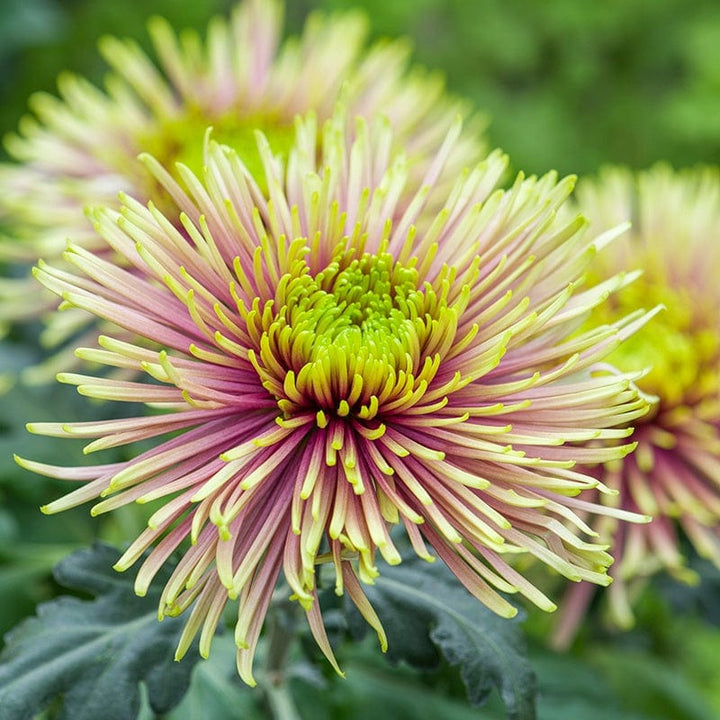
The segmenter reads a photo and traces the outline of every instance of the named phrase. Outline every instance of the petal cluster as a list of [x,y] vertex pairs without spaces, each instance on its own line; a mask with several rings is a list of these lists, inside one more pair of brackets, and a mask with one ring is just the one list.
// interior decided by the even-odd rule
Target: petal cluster
[[102,208],[91,214],[98,233],[128,267],[74,244],[64,254],[70,270],[39,264],[36,277],[64,302],[119,326],[152,344],[103,336],[98,346],[77,351],[87,361],[146,374],[146,382],[66,373],[58,377],[92,398],[145,403],[157,411],[149,416],[89,423],[30,424],[31,432],[90,440],[86,452],[153,439],[150,447],[124,463],[67,468],[20,460],[29,470],[79,483],[79,488],[44,508],[53,513],[95,499],[94,515],[133,502],[158,504],[146,528],[116,565],[124,571],[152,547],[138,573],[136,590],[143,594],[160,566],[179,547],[184,554],[162,594],[160,615],[192,609],[178,652],[182,656],[197,633],[205,656],[227,599],[240,599],[236,632],[240,675],[252,683],[252,657],[276,585],[281,579],[306,612],[311,631],[334,665],[317,598],[319,564],[333,568],[336,593],[346,593],[385,643],[383,627],[361,588],[380,573],[378,561],[401,562],[393,528],[403,532],[419,557],[443,560],[472,594],[501,616],[517,612],[504,595],[518,592],[546,611],[556,607],[509,560],[531,555],[570,580],[607,584],[610,555],[580,514],[599,512],[627,520],[638,517],[576,496],[599,485],[588,466],[624,458],[632,449],[628,424],[648,411],[633,382],[638,373],[622,373],[601,361],[646,321],[642,311],[580,332],[587,315],[633,277],[621,274],[592,286],[585,274],[601,243],[585,233],[585,221],[564,211],[574,179],[518,177],[508,190],[498,189],[507,159],[496,152],[461,176],[449,191],[438,181],[461,141],[460,125],[454,124],[416,191],[408,193],[413,162],[394,152],[390,123],[358,119],[353,125],[340,113],[318,130],[313,116],[297,120],[295,141],[284,158],[258,133],[263,178],[255,177],[236,151],[207,138],[202,176],[181,165],[178,182],[158,161],[146,155],[144,162],[179,210],[175,218],[125,196],[122,209]]
[[[409,46],[400,40],[365,48],[366,20],[363,15],[351,12],[327,17],[311,15],[300,37],[281,42],[283,5],[276,0],[246,0],[235,8],[229,20],[213,20],[204,39],[189,30],[178,37],[163,19],[155,18],[149,26],[156,62],[133,41],[104,37],[100,50],[112,69],[103,91],[82,78],[67,73],[59,78],[59,98],[41,92],[30,99],[33,116],[24,117],[18,133],[6,139],[7,150],[16,162],[0,166],[0,215],[14,236],[0,243],[0,258],[32,266],[40,257],[58,264],[68,238],[95,253],[107,248],[83,215],[84,206],[102,204],[117,208],[118,190],[164,207],[163,189],[136,159],[140,152],[150,152],[171,170],[177,160],[200,172],[204,130],[214,125],[216,138],[235,147],[249,168],[262,176],[253,132],[259,128],[271,139],[276,152],[285,151],[292,142],[294,115],[313,110],[323,122],[341,99],[354,115],[384,114],[395,129],[394,137],[414,159],[409,173],[420,182],[453,118],[469,109],[461,102],[445,95],[442,77],[408,67]],[[53,308],[52,296],[38,295],[34,282],[6,280],[0,287],[0,321],[13,322],[35,317]],[[448,168],[450,178],[481,157],[483,144],[477,123],[456,146]],[[83,326],[85,317],[45,315],[51,325],[43,339],[50,347],[61,343]]]
[[[637,267],[644,271],[637,281],[614,296],[594,317],[607,321],[623,315],[627,308],[661,302],[665,310],[610,357],[625,372],[647,367],[653,369],[637,383],[641,389],[657,398],[653,411],[640,421],[634,437],[639,445],[634,455],[602,467],[601,481],[618,492],[613,498],[590,497],[654,517],[650,525],[625,525],[605,517],[594,526],[612,544],[616,562],[611,571],[616,581],[609,590],[611,618],[622,627],[633,624],[631,604],[633,583],[663,568],[681,580],[692,581],[695,575],[686,568],[678,528],[700,554],[720,566],[720,323],[717,316],[720,303],[720,175],[716,169],[703,168],[676,172],[666,166],[661,165],[637,174],[621,168],[609,168],[596,180],[586,180],[578,186],[578,201],[599,230],[630,219],[633,229],[599,257],[595,272],[609,276],[620,268]],[[590,588],[570,591],[557,643],[568,643],[592,593]]]

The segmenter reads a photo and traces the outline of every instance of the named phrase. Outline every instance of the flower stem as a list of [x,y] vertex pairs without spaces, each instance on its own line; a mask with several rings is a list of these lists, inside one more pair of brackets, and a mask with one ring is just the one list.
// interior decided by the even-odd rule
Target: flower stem
[[268,642],[263,687],[272,715],[273,720],[301,720],[301,716],[292,696],[287,681],[287,667],[290,649],[296,637],[295,629],[297,624],[294,611],[295,607],[286,602],[275,606],[269,620]]
[[275,685],[270,681],[265,687],[266,698],[270,707],[273,720],[302,720],[299,712],[288,686],[284,684]]

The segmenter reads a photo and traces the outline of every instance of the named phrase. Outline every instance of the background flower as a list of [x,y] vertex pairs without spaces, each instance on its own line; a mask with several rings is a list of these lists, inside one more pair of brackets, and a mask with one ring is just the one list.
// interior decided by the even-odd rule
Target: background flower
[[[598,275],[609,276],[621,268],[642,267],[643,277],[616,294],[596,312],[596,320],[610,321],[641,305],[662,303],[665,310],[609,357],[623,371],[653,368],[638,384],[642,390],[659,398],[652,412],[639,422],[634,438],[640,443],[634,455],[605,465],[601,474],[602,482],[619,491],[617,496],[589,497],[655,518],[648,526],[619,524],[610,518],[602,518],[594,526],[613,545],[616,562],[611,571],[615,581],[608,592],[612,621],[625,628],[633,623],[631,583],[664,569],[680,580],[691,581],[696,577],[686,566],[677,527],[700,555],[720,566],[720,335],[718,328],[720,257],[720,175],[716,169],[703,168],[674,172],[663,164],[636,174],[621,168],[609,168],[595,180],[585,180],[577,188],[578,202],[599,231],[631,218],[632,229],[601,254],[595,267]],[[556,640],[559,645],[568,644],[594,590],[581,586],[570,591]]]
[[[427,170],[451,120],[458,114],[468,115],[466,104],[445,95],[441,76],[408,67],[409,46],[402,41],[384,42],[365,49],[366,17],[358,12],[310,17],[301,36],[280,44],[283,6],[275,0],[247,0],[235,8],[229,20],[211,21],[204,41],[192,30],[178,37],[161,17],[152,20],[149,27],[157,64],[134,42],[105,36],[99,49],[112,68],[102,91],[80,77],[66,73],[58,79],[60,98],[41,92],[29,100],[34,117],[24,117],[18,133],[9,136],[5,143],[16,163],[0,167],[0,214],[13,236],[0,244],[0,258],[10,262],[34,264],[40,257],[58,264],[68,238],[97,253],[106,247],[82,214],[86,204],[116,205],[119,190],[164,206],[163,191],[135,158],[141,152],[150,152],[171,170],[178,160],[199,171],[202,159],[202,138],[206,127],[213,124],[216,138],[234,146],[252,172],[261,170],[253,133],[260,128],[271,141],[275,152],[285,153],[292,140],[294,115],[313,109],[321,121],[329,116],[341,96],[354,114],[385,114],[395,129],[395,139],[411,156],[409,175],[419,183]],[[55,306],[52,298],[39,292],[32,281],[4,279],[0,287],[0,321],[10,322],[31,319]],[[484,147],[477,120],[456,146],[448,163],[448,180],[481,157]],[[55,346],[86,325],[87,315],[80,313],[45,316],[51,324],[42,337],[45,344]]]
[[[31,424],[31,431],[57,436],[94,438],[86,453],[173,433],[125,463],[68,468],[21,460],[29,470],[82,483],[80,488],[46,507],[52,513],[100,497],[92,512],[97,515],[131,502],[164,501],[116,566],[123,571],[154,545],[138,574],[136,588],[142,594],[161,565],[189,536],[192,541],[162,594],[161,615],[194,606],[178,651],[182,655],[198,631],[204,655],[228,598],[240,598],[237,634],[240,674],[250,683],[252,655],[280,572],[305,610],[318,643],[334,664],[317,604],[316,564],[333,563],[337,593],[346,592],[384,642],[384,632],[357,579],[369,584],[378,573],[376,555],[393,564],[401,560],[388,529],[402,525],[417,555],[432,558],[427,542],[472,594],[497,613],[509,617],[517,611],[499,592],[519,592],[547,611],[555,605],[510,565],[506,556],[533,555],[567,578],[605,584],[610,556],[575,511],[600,512],[628,520],[639,517],[573,497],[597,482],[582,466],[624,457],[633,447],[627,423],[648,410],[631,381],[636,376],[597,363],[646,320],[642,311],[579,334],[575,332],[589,311],[631,278],[622,274],[591,287],[583,275],[597,248],[580,217],[562,220],[573,179],[519,177],[508,191],[494,190],[507,162],[496,152],[459,179],[450,193],[436,183],[461,134],[455,123],[419,189],[400,212],[412,165],[403,154],[393,155],[390,124],[357,119],[354,128],[340,114],[325,125],[318,164],[318,134],[313,116],[297,123],[297,137],[285,163],[259,135],[258,146],[265,176],[260,187],[234,150],[209,141],[202,181],[183,165],[178,168],[182,186],[154,159],[145,157],[149,169],[182,211],[179,227],[158,210],[125,197],[123,210],[101,209],[92,213],[98,233],[133,266],[129,270],[74,244],[65,253],[73,271],[39,265],[36,275],[68,305],[86,310],[162,347],[158,350],[104,336],[99,347],[77,351],[85,360],[147,373],[153,384],[66,373],[58,377],[93,398],[147,403],[165,413],[106,422]],[[444,207],[430,218],[423,209],[434,202]]]

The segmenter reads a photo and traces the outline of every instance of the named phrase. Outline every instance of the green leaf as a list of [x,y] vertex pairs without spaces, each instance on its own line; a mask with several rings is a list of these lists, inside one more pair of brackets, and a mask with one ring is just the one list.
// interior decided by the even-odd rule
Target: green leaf
[[157,605],[160,588],[170,572],[164,569],[154,587],[159,588],[140,599],[132,591],[132,577],[118,574],[111,569],[120,552],[110,546],[97,544],[91,549],[78,551],[63,560],[55,569],[56,580],[63,586],[97,596],[89,601],[67,596],[57,598],[38,607],[37,616],[24,621],[6,637],[7,646],[0,657],[0,720],[29,720],[59,696],[61,705],[59,719],[67,720],[135,720],[140,706],[140,681],[146,683],[150,705],[155,713],[164,713],[178,703],[186,690],[196,654],[190,653],[183,663],[173,662],[174,649],[185,621],[180,618],[167,618],[160,624],[157,619]]
[[[364,641],[345,645],[342,650],[342,667],[346,674],[345,679],[329,676],[323,685],[292,679],[291,686],[302,720],[366,720],[370,718],[401,720],[505,720],[507,716],[499,697],[492,697],[480,712],[466,701],[457,673],[443,663],[438,673],[430,673],[412,668],[405,664],[392,668],[381,654],[374,639],[368,638]],[[211,720],[211,716],[205,715],[202,720]]]
[[664,720],[707,720],[715,715],[710,705],[679,668],[675,667],[663,660],[640,650],[608,648],[593,648],[589,656],[592,663],[598,667],[606,678],[606,682],[618,697],[622,698],[627,709],[641,711]]
[[201,718],[205,720],[262,720],[263,714],[256,708],[257,693],[242,683],[237,673],[235,657],[237,650],[232,634],[227,633],[214,639],[211,653],[209,658],[198,663],[193,671],[189,689],[178,706],[167,716],[167,720],[185,720],[189,718]]
[[398,566],[383,568],[375,585],[366,588],[367,595],[381,618],[388,636],[388,656],[395,661],[404,660],[417,667],[429,668],[437,664],[440,652],[450,664],[458,666],[470,700],[475,705],[483,704],[494,687],[498,688],[511,720],[533,720],[535,716],[536,679],[526,656],[524,640],[517,622],[498,617],[467,592],[443,564],[410,558]]
[[538,677],[539,694],[538,703],[538,720],[606,720],[610,718],[622,718],[622,720],[659,720],[656,716],[630,711],[623,699],[615,696],[602,673],[577,656],[558,654],[543,648],[532,655],[532,663]]

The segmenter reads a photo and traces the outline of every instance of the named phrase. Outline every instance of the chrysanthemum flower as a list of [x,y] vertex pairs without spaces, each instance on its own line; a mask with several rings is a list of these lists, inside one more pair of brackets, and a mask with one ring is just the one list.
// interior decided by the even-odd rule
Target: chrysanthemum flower
[[[352,133],[341,117],[325,124],[320,165],[313,117],[298,122],[297,139],[285,163],[258,137],[267,199],[234,150],[208,141],[202,180],[185,167],[177,169],[187,192],[151,157],[144,160],[182,212],[180,228],[160,211],[126,198],[120,212],[103,208],[92,214],[99,234],[133,269],[122,268],[74,244],[65,253],[73,272],[40,265],[36,277],[64,300],[159,346],[157,350],[103,336],[99,348],[78,350],[84,360],[146,373],[154,382],[121,381],[88,375],[62,374],[58,379],[97,399],[145,403],[164,412],[147,417],[76,424],[30,424],[31,432],[71,438],[92,438],[87,453],[171,434],[126,463],[67,468],[20,460],[30,471],[81,483],[78,489],[44,508],[49,514],[101,497],[91,513],[100,514],[128,503],[162,501],[145,530],[116,564],[124,571],[152,546],[136,578],[140,595],[172,552],[191,539],[163,593],[160,614],[175,614],[193,606],[178,652],[182,656],[198,631],[204,656],[227,599],[240,598],[236,635],[241,676],[252,683],[251,661],[272,594],[281,575],[304,610],[320,646],[335,665],[317,604],[317,563],[334,565],[336,592],[347,594],[385,643],[383,628],[361,587],[378,576],[378,553],[388,564],[402,561],[389,530],[399,525],[420,557],[443,560],[472,594],[501,616],[517,612],[501,593],[519,592],[547,611],[555,605],[507,562],[507,555],[530,554],[571,580],[606,584],[610,556],[575,511],[597,511],[624,518],[630,515],[573,497],[597,483],[583,465],[623,458],[630,450],[628,423],[648,410],[628,375],[597,363],[645,320],[641,312],[578,335],[585,314],[630,278],[620,275],[592,288],[582,281],[596,247],[579,216],[566,223],[559,212],[572,189],[573,179],[519,177],[508,191],[494,189],[507,164],[497,152],[469,172],[441,202],[434,183],[461,132],[457,123],[404,213],[397,212],[410,172],[404,155],[390,159],[391,131],[387,122],[371,126],[359,119]],[[429,201],[445,205],[432,219],[422,212]]]
[[[103,92],[82,78],[67,73],[59,78],[60,98],[41,92],[29,101],[35,116],[23,118],[19,133],[6,139],[7,150],[17,163],[0,166],[0,212],[14,236],[0,244],[0,259],[32,265],[41,257],[58,264],[68,239],[96,253],[105,247],[82,213],[86,204],[116,207],[119,190],[163,206],[161,189],[136,159],[140,152],[150,152],[170,169],[178,160],[200,171],[203,132],[212,124],[216,139],[234,146],[252,171],[260,169],[253,133],[258,128],[271,140],[275,152],[285,152],[292,140],[294,115],[311,110],[322,120],[330,116],[340,96],[354,114],[384,114],[395,128],[395,138],[412,157],[410,176],[421,181],[454,115],[468,113],[466,105],[445,95],[441,76],[407,68],[409,48],[404,41],[384,42],[365,50],[366,20],[363,14],[347,13],[329,17],[311,16],[301,36],[279,44],[282,27],[282,5],[276,0],[244,0],[226,21],[217,18],[209,27],[205,42],[192,31],[177,37],[164,20],[155,17],[149,27],[158,65],[133,42],[106,37],[99,48],[112,69]],[[44,315],[51,324],[42,339],[50,348],[60,344],[86,324],[85,314],[45,314],[54,307],[52,296],[39,293],[29,276],[25,280],[0,283],[0,322],[14,322]],[[485,155],[478,124],[455,146],[447,174],[452,181],[461,170]]]
[[[632,230],[598,258],[595,271],[608,277],[621,268],[643,268],[643,276],[596,311],[595,319],[610,321],[641,305],[661,303],[666,309],[612,355],[610,360],[627,373],[648,366],[653,370],[639,382],[640,389],[659,398],[656,407],[639,423],[634,437],[640,443],[635,454],[602,467],[601,480],[619,494],[593,498],[655,518],[649,525],[627,525],[605,517],[594,526],[612,544],[616,562],[611,571],[615,581],[609,591],[611,619],[622,628],[632,624],[631,597],[635,583],[663,568],[681,580],[693,580],[693,573],[686,567],[677,532],[678,526],[699,554],[720,566],[720,321],[720,175],[717,170],[703,169],[673,173],[667,166],[658,166],[636,175],[625,169],[609,169],[596,180],[578,185],[578,202],[599,230],[632,218]],[[557,636],[558,645],[568,644],[594,590],[587,585],[571,589]]]

